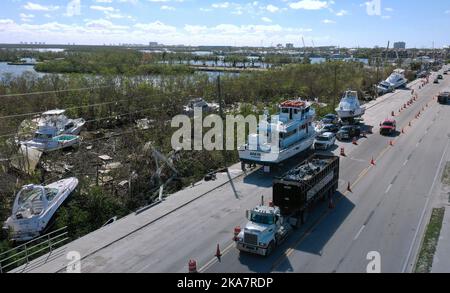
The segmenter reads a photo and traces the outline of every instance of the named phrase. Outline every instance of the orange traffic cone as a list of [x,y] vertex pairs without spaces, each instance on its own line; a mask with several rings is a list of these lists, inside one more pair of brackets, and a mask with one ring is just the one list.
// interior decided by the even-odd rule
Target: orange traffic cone
[[217,244],[216,255],[215,255],[219,261],[220,263],[222,255],[220,249],[219,244]]
[[189,272],[190,273],[197,273],[197,264],[195,260],[189,260],[188,266]]
[[352,142],[354,146],[355,145],[358,145],[356,137],[354,137]]
[[394,146],[394,143],[392,139],[389,144],[391,145],[389,146]]
[[371,161],[371,165],[375,166],[376,164],[374,158],[372,157]]
[[395,115],[394,111],[392,111],[391,116],[395,117]]
[[412,125],[411,121],[410,123],[409,121],[409,127],[413,126]]
[[344,157],[346,157],[345,150],[342,146],[341,150],[340,155]]
[[401,132],[403,133],[401,134],[405,134],[405,131],[403,127]]

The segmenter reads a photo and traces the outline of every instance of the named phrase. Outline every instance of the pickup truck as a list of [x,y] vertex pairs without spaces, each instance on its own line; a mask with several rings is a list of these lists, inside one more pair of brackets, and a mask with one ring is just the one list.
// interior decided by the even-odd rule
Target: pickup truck
[[396,130],[396,121],[391,119],[387,119],[381,124],[380,129],[380,134],[383,135],[391,135],[395,134]]

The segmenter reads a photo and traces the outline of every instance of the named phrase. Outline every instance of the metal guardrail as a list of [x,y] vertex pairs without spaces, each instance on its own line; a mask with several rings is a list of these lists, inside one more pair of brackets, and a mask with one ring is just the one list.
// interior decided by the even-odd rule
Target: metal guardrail
[[59,247],[66,241],[69,239],[68,234],[67,227],[63,227],[47,234],[34,239],[26,243],[20,245],[12,249],[7,251],[0,254],[0,273],[4,273],[9,271],[20,266],[29,264],[33,260],[47,253],[51,253],[55,249]]

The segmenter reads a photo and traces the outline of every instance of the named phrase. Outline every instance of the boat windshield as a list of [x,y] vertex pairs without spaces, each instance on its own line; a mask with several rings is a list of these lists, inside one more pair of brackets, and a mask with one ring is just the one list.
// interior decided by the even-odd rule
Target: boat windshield
[[276,222],[275,221],[274,215],[268,214],[252,213],[251,216],[251,221],[255,223],[270,225],[272,225]]
[[53,199],[57,196],[58,192],[58,189],[54,188],[48,188],[46,187],[45,189],[46,197],[49,202],[54,200]]
[[52,137],[52,135],[51,134],[37,133],[35,135],[35,139],[39,139],[44,140],[51,139]]
[[31,188],[25,187],[20,193],[18,197],[18,204],[20,208],[20,210],[29,210],[31,214],[36,215],[40,214],[44,208],[44,197],[41,189],[40,188],[32,187]]

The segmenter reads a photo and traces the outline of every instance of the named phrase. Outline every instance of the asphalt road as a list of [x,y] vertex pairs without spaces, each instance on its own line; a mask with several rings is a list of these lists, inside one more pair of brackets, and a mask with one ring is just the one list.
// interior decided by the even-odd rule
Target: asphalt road
[[[238,164],[230,169],[237,177],[232,184],[217,185],[213,190],[195,200],[198,194],[209,188],[206,182],[196,188],[186,190],[142,215],[131,215],[110,226],[86,236],[60,249],[58,253],[41,258],[42,264],[29,266],[23,271],[36,272],[55,272],[63,270],[66,263],[65,253],[69,251],[80,251],[82,258],[82,272],[187,272],[188,259],[196,259],[200,272],[364,272],[368,262],[365,257],[369,251],[378,251],[382,256],[382,272],[400,272],[409,270],[415,256],[423,224],[426,220],[433,182],[444,152],[448,146],[448,125],[450,121],[450,109],[438,104],[431,98],[444,88],[450,88],[450,76],[439,85],[430,84],[418,91],[418,83],[412,84],[421,97],[412,106],[398,114],[398,111],[411,96],[411,90],[399,90],[369,104],[365,118],[366,124],[373,126],[373,134],[359,140],[357,146],[350,143],[340,143],[333,153],[339,153],[340,147],[345,147],[347,157],[341,159],[341,171],[340,192],[336,197],[336,207],[331,211],[326,204],[317,206],[311,214],[308,223],[298,230],[268,258],[241,253],[236,250],[232,241],[233,227],[246,224],[245,210],[250,209],[261,202],[261,195],[268,201],[272,194],[271,185],[273,177],[258,171],[239,177]],[[379,122],[390,115],[391,111],[395,111],[398,125],[405,128],[405,134],[390,138],[383,137],[377,134]],[[218,243],[223,255],[220,262],[214,257]],[[414,117],[423,106],[424,110],[419,120]],[[349,181],[352,186],[352,194],[346,191]],[[376,166],[369,166],[372,156],[376,161]],[[301,159],[290,160],[290,164],[297,164]],[[394,140],[395,146],[389,146],[390,140]]]
[[[366,272],[369,261],[367,257],[369,252],[378,252],[381,257],[381,272],[410,272],[413,266],[424,228],[429,216],[430,206],[438,178],[444,164],[444,159],[450,150],[449,146],[450,138],[450,107],[437,104],[433,97],[440,89],[449,89],[450,80],[447,76],[445,81],[439,85],[429,84],[419,92],[420,99],[410,108],[401,112],[396,118],[398,124],[406,133],[399,133],[397,137],[388,138],[375,134],[360,142],[359,146],[353,149],[349,157],[341,160],[341,177],[344,181],[340,189],[342,194],[334,210],[328,210],[324,207],[319,207],[308,227],[291,235],[291,240],[266,259],[232,250],[223,258],[221,263],[215,262],[205,271],[210,272],[357,272]],[[391,114],[389,106],[395,106],[393,101],[377,105],[378,119]],[[352,192],[346,192],[346,181],[352,184]],[[399,93],[395,99],[407,96],[407,93]],[[369,165],[372,157],[377,161],[375,166]],[[417,120],[415,117],[420,109],[421,115]],[[389,145],[392,139],[395,146]]]

